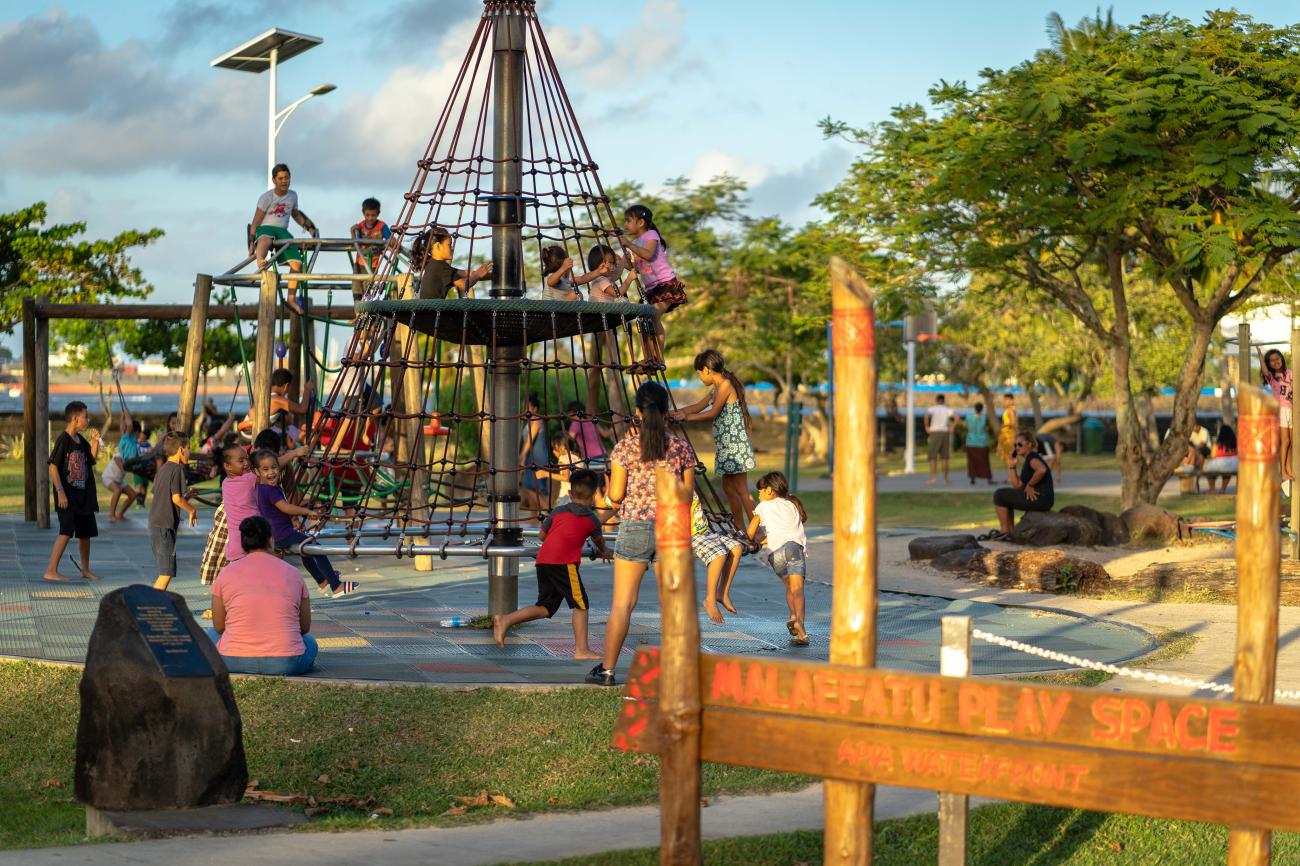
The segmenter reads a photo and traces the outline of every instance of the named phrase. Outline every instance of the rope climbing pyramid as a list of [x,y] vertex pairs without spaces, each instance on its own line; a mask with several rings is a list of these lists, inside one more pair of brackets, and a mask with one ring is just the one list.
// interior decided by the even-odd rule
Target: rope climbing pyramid
[[[554,496],[538,482],[582,465],[601,471],[608,448],[634,425],[633,394],[642,380],[662,377],[662,365],[654,362],[652,307],[627,299],[644,297],[634,269],[623,277],[624,249],[620,232],[530,0],[488,0],[383,254],[363,285],[353,333],[308,434],[309,455],[294,477],[300,499],[327,506],[303,550],[322,554],[476,556],[489,559],[489,611],[512,611],[517,605],[518,559],[533,554],[538,516],[553,505]],[[735,535],[728,511],[699,472],[700,503],[712,528]],[[577,454],[564,435],[575,424],[589,432]],[[560,263],[568,279],[545,278]]]

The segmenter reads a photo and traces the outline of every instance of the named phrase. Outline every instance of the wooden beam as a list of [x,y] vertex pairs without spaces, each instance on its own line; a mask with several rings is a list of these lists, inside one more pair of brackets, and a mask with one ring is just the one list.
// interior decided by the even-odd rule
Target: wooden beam
[[23,393],[24,419],[24,519],[30,522],[36,520],[37,461],[36,440],[36,361],[35,334],[36,330],[35,299],[28,297],[22,301],[22,338],[24,389]]
[[[33,383],[35,392],[34,411],[35,501],[35,520],[38,528],[45,529],[50,527],[50,486],[48,458],[50,452],[49,421],[49,326],[47,321],[38,317],[35,322],[33,351],[34,369]],[[38,299],[38,306],[44,299]]]
[[[940,793],[938,797],[939,817],[938,866],[967,866],[969,798],[961,794]],[[941,640],[940,674],[947,677],[968,678],[971,674],[971,647],[973,622],[970,616],[944,616],[941,621]]]
[[662,629],[661,652],[662,667],[658,711],[662,748],[660,766],[660,866],[698,866],[701,862],[701,828],[700,731],[701,720],[699,626],[696,602],[693,555],[690,543],[692,490],[687,488],[670,467],[656,466],[656,551]]
[[179,432],[184,437],[189,437],[193,431],[197,391],[201,372],[203,349],[211,296],[211,275],[197,274],[194,285],[194,295],[184,358],[182,387],[179,399],[178,416]]
[[[1237,539],[1235,551],[1238,580],[1237,640],[1234,673],[1235,700],[1269,705],[1273,700],[1276,673],[1280,580],[1280,546],[1279,407],[1277,401],[1257,388],[1246,387],[1248,381],[1243,377],[1238,399],[1238,452]],[[1283,826],[1279,824],[1231,821],[1228,839],[1228,866],[1266,866],[1271,860],[1271,833],[1258,827]],[[1232,800],[1242,792],[1228,787],[1233,793]]]
[[269,427],[271,376],[273,369],[277,291],[277,278],[273,271],[268,270],[262,274],[257,318],[258,328],[256,336],[255,359],[250,397],[252,404],[251,414],[254,434]]
[[[835,407],[841,429],[857,431],[857,435],[837,437],[834,458],[833,529],[834,551],[830,662],[868,668],[875,665],[877,602],[876,569],[877,563],[875,453],[876,367],[874,353],[873,294],[863,281],[843,260],[833,256],[830,262],[833,315],[833,343]],[[825,865],[830,866],[869,866],[872,860],[874,785],[828,779],[825,785]]]
[[[193,307],[180,304],[60,304],[38,303],[35,310],[36,317],[47,319],[126,320],[168,320],[175,321],[192,319]],[[256,319],[261,305],[209,305],[207,319],[224,321],[234,319],[237,311],[239,320],[248,321]],[[351,320],[356,318],[355,309],[350,306],[331,308],[330,317],[341,320]],[[277,316],[286,316],[287,308],[281,305],[277,307]]]

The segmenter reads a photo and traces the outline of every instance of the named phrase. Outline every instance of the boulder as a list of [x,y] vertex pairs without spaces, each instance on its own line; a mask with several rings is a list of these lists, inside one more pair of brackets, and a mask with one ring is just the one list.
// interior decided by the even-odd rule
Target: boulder
[[982,579],[999,587],[1024,589],[1032,591],[1056,593],[1093,592],[1103,590],[1109,586],[1111,577],[1101,564],[1052,550],[1012,551],[986,551],[979,551],[969,559],[965,569],[965,575]]
[[1132,541],[1150,540],[1162,543],[1167,543],[1183,538],[1186,530],[1182,520],[1176,513],[1154,505],[1143,503],[1121,512],[1120,519],[1129,531],[1129,536]]
[[1059,514],[1066,514],[1089,521],[1099,528],[1102,538],[1100,543],[1106,546],[1120,546],[1126,544],[1129,539],[1129,532],[1127,527],[1118,515],[1107,512],[1102,512],[1083,505],[1067,505],[1059,510]]
[[931,560],[930,565],[938,571],[959,573],[967,570],[973,557],[988,552],[983,548],[978,546],[953,550],[935,557]]
[[1045,547],[1063,544],[1082,546],[1094,546],[1102,542],[1102,528],[1089,520],[1061,512],[1025,512],[1013,531],[1005,540],[1012,543],[1036,547]]
[[103,598],[87,650],[87,660],[80,686],[80,709],[74,770],[76,798],[95,809],[121,811],[188,808],[238,802],[243,796],[248,779],[240,719],[225,664],[206,634],[199,628],[180,595],[137,585],[113,591]]
[[960,535],[919,536],[910,540],[908,545],[909,555],[912,560],[919,560],[932,559],[952,551],[971,548],[979,548],[979,544],[973,535]]

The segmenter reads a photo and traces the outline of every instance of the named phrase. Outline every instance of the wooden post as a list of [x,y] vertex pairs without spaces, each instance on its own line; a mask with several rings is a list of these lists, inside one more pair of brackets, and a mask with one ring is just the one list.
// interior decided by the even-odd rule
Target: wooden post
[[197,391],[201,374],[204,337],[207,325],[211,294],[212,278],[206,274],[197,274],[194,285],[194,297],[183,367],[183,378],[178,410],[178,420],[181,436],[188,437],[193,431]]
[[[834,575],[830,663],[871,667],[875,666],[877,599],[876,570],[877,563],[875,453],[875,405],[877,374],[875,361],[873,295],[860,276],[837,256],[830,260],[833,315],[833,355],[836,422],[856,435],[836,437],[834,448]],[[825,781],[825,865],[866,866],[872,861],[872,828],[875,786],[863,782]]]
[[690,545],[692,492],[670,467],[656,466],[656,549],[662,627],[659,719],[662,747],[660,792],[661,832],[660,861],[663,866],[698,866],[701,862],[701,809],[700,750],[701,718],[699,629],[694,578],[694,563]]
[[36,328],[35,299],[27,296],[22,303],[22,339],[24,386],[23,394],[24,414],[24,519],[29,522],[37,519],[36,508],[37,470],[36,435],[36,413],[35,409],[36,393],[35,374],[36,364],[35,334]]
[[252,409],[253,430],[255,435],[268,427],[270,420],[270,392],[273,367],[278,276],[271,268],[262,273],[258,309],[258,328],[256,337],[255,358],[250,394]]
[[[961,794],[940,793],[938,797],[939,807],[939,839],[938,866],[967,866],[969,797]],[[971,673],[972,618],[968,616],[943,616],[942,621],[942,633],[940,667],[940,675],[967,678]]]
[[1240,386],[1246,387],[1250,386],[1252,364],[1250,355],[1251,345],[1251,329],[1249,324],[1244,322],[1238,325],[1238,381]]
[[[399,319],[395,328],[394,349],[404,360],[404,366],[396,368],[393,383],[395,401],[400,393],[400,409],[415,416],[399,422],[396,457],[399,464],[410,462],[417,467],[410,471],[410,515],[420,530],[426,529],[429,516],[428,499],[429,472],[425,466],[422,434],[424,401],[423,392],[422,358],[420,352],[420,335]],[[413,288],[409,273],[399,276],[397,290],[399,299],[411,299]],[[414,556],[415,571],[433,571],[433,556]],[[428,541],[417,541],[416,546],[425,546]]]
[[[1290,558],[1294,561],[1300,561],[1300,493],[1297,489],[1296,479],[1300,479],[1300,437],[1297,433],[1293,408],[1292,423],[1290,430],[1291,457],[1290,472],[1292,479],[1290,493]],[[1291,362],[1293,365],[1300,356],[1300,328],[1292,330],[1291,341]],[[1288,432],[1284,428],[1283,435]]]
[[[35,502],[36,508],[35,519],[38,528],[45,529],[50,527],[50,483],[48,461],[50,450],[49,419],[49,321],[37,315],[34,324],[34,344],[33,349],[34,371],[33,381],[35,394],[34,411]],[[44,302],[46,298],[39,298],[37,302]]]
[[[1237,642],[1234,675],[1235,701],[1272,704],[1275,687],[1279,609],[1280,557],[1278,439],[1278,402],[1258,389],[1242,387],[1238,402],[1238,473],[1236,562],[1238,578]],[[1271,833],[1266,830],[1229,828],[1228,866],[1266,866],[1271,860]]]

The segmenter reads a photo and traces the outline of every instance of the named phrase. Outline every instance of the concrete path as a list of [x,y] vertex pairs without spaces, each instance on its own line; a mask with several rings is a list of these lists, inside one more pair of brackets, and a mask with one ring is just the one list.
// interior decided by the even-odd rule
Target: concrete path
[[[189,866],[356,866],[487,866],[504,863],[540,861],[659,845],[659,815],[655,805],[589,813],[572,813],[503,820],[464,828],[324,833],[276,833],[242,836],[188,838],[0,853],[0,866],[172,866],[181,862]],[[816,785],[801,791],[761,796],[716,798],[702,812],[703,836],[708,839],[822,828],[822,787]],[[876,819],[899,818],[937,809],[934,792],[883,786],[877,789]]]
[[[985,493],[989,495],[998,486],[1005,486],[1005,473],[995,471],[996,485],[990,485],[982,481],[974,485],[970,484],[964,469],[950,474],[950,484],[944,485],[941,476],[936,484],[928,484],[928,470],[922,462],[913,475],[896,474],[879,476],[876,487],[880,493]],[[1120,496],[1121,474],[1117,471],[1103,470],[1070,472],[1067,467],[1063,480],[1056,488],[1058,492],[1102,496]],[[832,479],[812,476],[800,476],[799,490],[814,491],[832,491]],[[1161,496],[1177,495],[1178,483],[1171,482],[1165,486]],[[1235,492],[1235,487],[1230,487],[1229,492]]]

